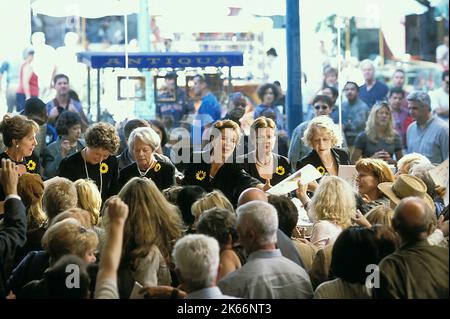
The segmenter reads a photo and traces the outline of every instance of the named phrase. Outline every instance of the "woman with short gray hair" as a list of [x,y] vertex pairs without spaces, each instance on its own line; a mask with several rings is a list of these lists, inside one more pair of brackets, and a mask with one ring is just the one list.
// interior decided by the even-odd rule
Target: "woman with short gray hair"
[[175,169],[173,165],[166,162],[162,162],[155,159],[154,152],[159,148],[161,141],[159,136],[151,127],[140,127],[133,130],[128,140],[128,148],[135,162],[119,171],[119,187],[122,188],[132,177],[143,177],[152,179],[161,191],[174,185],[175,181]]

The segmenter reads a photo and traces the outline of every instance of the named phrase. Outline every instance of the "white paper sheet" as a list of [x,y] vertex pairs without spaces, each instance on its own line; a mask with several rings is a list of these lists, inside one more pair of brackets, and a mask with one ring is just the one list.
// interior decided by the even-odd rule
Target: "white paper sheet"
[[[315,167],[310,164],[308,164],[284,180],[267,191],[270,195],[284,195],[288,193],[297,189],[298,187],[298,181],[300,180],[302,185],[305,185],[309,183],[322,177],[322,175]],[[301,175],[301,178],[298,176]]]
[[449,160],[447,159],[439,165],[429,171],[430,176],[436,185],[438,185],[446,187],[446,192],[444,200],[445,205],[449,205],[449,188],[448,190],[449,184]]

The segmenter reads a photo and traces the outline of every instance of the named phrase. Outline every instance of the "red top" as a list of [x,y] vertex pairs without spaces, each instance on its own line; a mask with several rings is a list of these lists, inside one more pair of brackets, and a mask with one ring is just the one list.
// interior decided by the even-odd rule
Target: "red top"
[[[30,91],[30,95],[34,97],[38,97],[39,95],[38,76],[33,70],[29,81]],[[30,62],[26,62],[21,65],[20,69],[19,80],[20,78],[19,85],[19,86],[17,90],[17,93],[25,94],[23,86],[23,70],[26,65]]]

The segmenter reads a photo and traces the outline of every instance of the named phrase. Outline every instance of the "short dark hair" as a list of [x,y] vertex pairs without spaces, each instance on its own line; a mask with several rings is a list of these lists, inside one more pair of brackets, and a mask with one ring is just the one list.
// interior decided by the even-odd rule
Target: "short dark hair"
[[124,136],[127,141],[130,135],[133,130],[139,127],[149,127],[150,125],[147,121],[140,119],[134,119],[127,121],[124,127]]
[[54,76],[53,81],[54,86],[58,80],[62,78],[64,78],[68,81],[66,82],[69,82],[69,77],[67,75],[63,74],[58,74]]
[[339,96],[339,92],[335,87],[331,86],[326,86],[321,90],[327,89],[331,90],[332,94],[333,97],[336,98]]
[[344,86],[344,90],[345,88],[348,84],[354,85],[356,88],[357,92],[359,92],[359,87],[357,83],[352,81],[347,81]]
[[316,96],[315,96],[312,102],[312,106],[313,105],[318,102],[323,102],[329,106],[329,108],[333,108],[332,101],[329,96],[323,95],[318,95]]
[[55,126],[58,136],[60,136],[67,135],[70,128],[76,125],[81,125],[81,118],[79,114],[75,112],[68,111],[64,111],[58,118],[55,124]]
[[404,99],[405,95],[405,91],[402,88],[396,87],[394,87],[390,89],[388,96],[389,98],[394,94],[401,94]]
[[277,211],[279,222],[279,229],[289,237],[291,237],[293,231],[297,224],[298,218],[298,211],[295,205],[288,197],[284,196],[273,195],[269,195],[268,202],[274,206]]
[[40,99],[36,97],[32,97],[28,99],[27,99],[25,103],[23,112],[22,114],[28,118],[33,120],[39,124],[39,125],[43,125],[48,120],[46,104]]
[[404,70],[402,69],[396,69],[393,74],[398,73],[398,72],[403,74],[404,76],[406,74]]
[[333,246],[330,270],[333,276],[338,277],[348,282],[364,284],[367,277],[366,269],[367,265],[373,264],[377,265],[379,262],[379,254],[374,232],[370,229],[364,227],[354,226],[343,230],[336,240]]
[[447,78],[449,75],[449,70],[446,70],[442,72],[442,76],[441,77],[442,81],[444,81],[446,76]]
[[275,100],[279,99],[281,95],[278,87],[275,85],[271,83],[267,83],[260,86],[257,91],[257,94],[260,100],[262,101],[264,96],[264,93],[270,88],[274,94],[274,100]]

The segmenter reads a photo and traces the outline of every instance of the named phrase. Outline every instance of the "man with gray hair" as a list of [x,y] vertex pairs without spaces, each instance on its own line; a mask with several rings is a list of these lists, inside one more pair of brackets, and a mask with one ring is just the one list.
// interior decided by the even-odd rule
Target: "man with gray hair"
[[375,67],[372,61],[368,59],[364,59],[360,64],[360,66],[365,83],[359,89],[359,98],[366,103],[370,110],[377,101],[381,101],[386,100],[389,89],[385,84],[381,82],[376,79],[376,74]]
[[449,154],[449,124],[437,117],[432,115],[431,110],[431,102],[430,97],[427,93],[418,91],[412,91],[407,98],[409,112],[414,121],[408,128],[406,137],[407,139],[407,153],[419,153],[427,157],[432,163],[439,164],[448,158]]
[[433,227],[433,213],[426,203],[419,197],[408,197],[403,199],[395,209],[392,225],[394,229],[400,236],[402,244],[400,248],[383,259],[379,264],[380,282],[375,284],[375,297],[382,298],[412,299],[423,298],[431,299],[442,298],[449,299],[449,252],[448,248],[432,246],[428,243],[427,238]]
[[281,298],[296,299],[303,299],[312,298],[313,292],[309,277],[304,269],[282,255],[279,249],[276,249],[276,244],[278,224],[278,217],[276,209],[268,203],[260,201],[252,201],[241,206],[237,209],[238,221],[237,229],[240,240],[248,256],[247,263],[240,269],[228,274],[219,281],[218,285],[224,293],[234,296],[251,299],[277,299]]
[[181,283],[181,288],[188,293],[187,299],[229,299],[234,297],[223,295],[221,291],[216,285],[216,281],[219,269],[220,255],[219,245],[216,239],[205,235],[197,234],[192,234],[184,237],[177,241],[172,254],[175,265],[175,271]]

